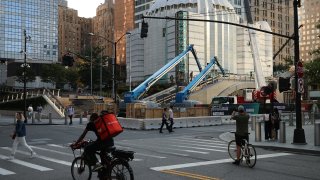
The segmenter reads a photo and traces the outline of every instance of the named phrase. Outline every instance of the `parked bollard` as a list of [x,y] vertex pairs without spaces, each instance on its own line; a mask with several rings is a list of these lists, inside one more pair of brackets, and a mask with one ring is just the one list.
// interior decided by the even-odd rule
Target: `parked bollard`
[[31,116],[32,124],[36,123],[35,122],[34,113],[31,113]]
[[256,122],[255,125],[255,141],[257,142],[261,142],[261,122]]
[[280,121],[280,127],[279,138],[279,142],[282,143],[286,143],[286,128],[285,121]]
[[80,119],[79,124],[82,124],[82,119],[83,113],[80,113]]
[[39,123],[41,120],[41,113],[39,112],[37,112],[37,119]]
[[69,116],[65,115],[65,123],[63,124],[67,125],[69,123],[67,121],[69,120],[67,119],[68,117]]
[[292,111],[289,115],[289,126],[294,126],[293,123],[293,115]]
[[314,124],[315,122],[315,113],[313,112],[310,113],[311,119],[311,124]]
[[316,122],[314,125],[314,145],[316,146],[320,146],[320,122]]
[[256,116],[252,116],[251,119],[251,124],[252,122],[251,126],[251,130],[254,131],[255,131],[256,121]]
[[48,116],[49,120],[49,124],[52,124],[52,113],[49,113]]

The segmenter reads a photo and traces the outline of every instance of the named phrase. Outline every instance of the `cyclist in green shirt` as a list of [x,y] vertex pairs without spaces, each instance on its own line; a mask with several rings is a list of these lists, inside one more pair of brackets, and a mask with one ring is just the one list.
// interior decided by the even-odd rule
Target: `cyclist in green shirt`
[[244,108],[241,104],[238,108],[238,113],[235,111],[233,111],[231,118],[232,119],[236,120],[236,129],[235,138],[237,146],[237,159],[233,164],[239,165],[240,163],[241,146],[243,139],[249,140],[248,133],[248,124],[250,116],[246,113]]

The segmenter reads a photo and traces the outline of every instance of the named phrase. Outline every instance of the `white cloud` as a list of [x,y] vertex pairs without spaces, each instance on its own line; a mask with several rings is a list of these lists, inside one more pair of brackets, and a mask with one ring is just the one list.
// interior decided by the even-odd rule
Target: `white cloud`
[[68,2],[68,7],[73,9],[78,10],[78,16],[80,17],[84,17],[88,18],[93,17],[96,15],[96,10],[99,5],[103,3],[104,3],[105,0],[67,0]]

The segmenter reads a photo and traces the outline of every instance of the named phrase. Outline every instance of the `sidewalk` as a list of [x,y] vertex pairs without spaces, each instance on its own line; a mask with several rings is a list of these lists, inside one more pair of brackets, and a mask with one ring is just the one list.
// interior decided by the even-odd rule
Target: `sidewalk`
[[[315,146],[314,143],[314,137],[315,139],[314,132],[314,125],[308,124],[310,125],[303,125],[303,127],[305,135],[306,143],[308,143],[304,145],[298,144],[292,144],[293,141],[294,131],[296,128],[296,126],[290,126],[286,123],[286,139],[285,143],[281,143],[278,141],[266,141],[264,137],[264,126],[262,122],[261,129],[261,141],[256,143],[255,138],[255,131],[251,131],[251,126],[250,124],[249,131],[250,132],[249,139],[250,143],[257,147],[273,149],[296,152],[305,153],[309,153],[316,154],[320,155],[320,146]],[[221,139],[228,142],[234,139],[234,134],[232,133],[227,132],[220,135],[220,139]]]
[[[40,122],[36,119],[34,119],[34,123],[33,124],[31,119],[28,120],[28,125],[62,125],[69,124],[69,118],[67,118],[67,122],[66,123],[64,118],[60,118],[62,119],[52,119],[52,124],[49,124],[49,119],[41,119],[41,122]],[[13,125],[14,123],[14,117],[12,116],[1,116],[0,119],[0,126],[4,126]],[[80,118],[73,118],[73,125],[79,125],[80,123]],[[87,118],[82,118],[82,124],[87,124]]]

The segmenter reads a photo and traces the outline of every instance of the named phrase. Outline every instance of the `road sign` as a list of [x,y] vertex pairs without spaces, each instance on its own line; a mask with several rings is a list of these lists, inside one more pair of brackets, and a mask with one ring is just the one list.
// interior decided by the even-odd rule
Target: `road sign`
[[298,78],[302,78],[303,76],[303,65],[301,61],[300,60],[297,64],[297,72]]
[[298,92],[300,93],[304,93],[304,83],[303,78],[299,78],[298,81]]

